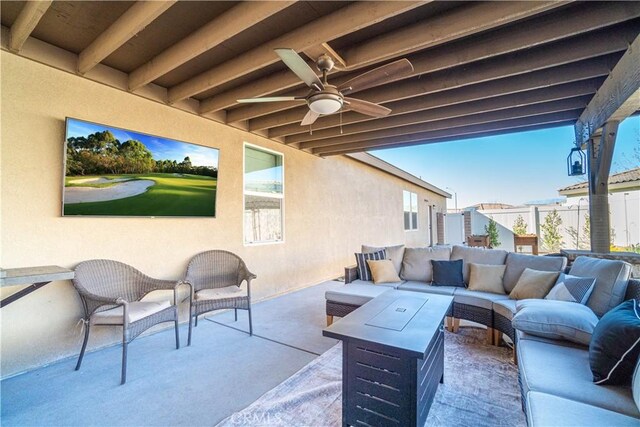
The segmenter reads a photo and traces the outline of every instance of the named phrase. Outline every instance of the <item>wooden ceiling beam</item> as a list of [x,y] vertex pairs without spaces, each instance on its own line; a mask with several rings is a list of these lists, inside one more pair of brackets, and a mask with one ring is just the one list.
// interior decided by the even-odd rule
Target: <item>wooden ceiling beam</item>
[[559,123],[566,124],[573,122],[579,115],[579,110],[573,110],[564,112],[485,123],[458,128],[411,134],[368,141],[364,141],[336,146],[314,149],[311,153],[323,156],[345,154],[365,151],[375,149],[382,149],[421,145],[429,143],[480,137],[489,133],[505,133],[535,126],[539,128]]
[[315,60],[319,57],[323,55],[327,55],[331,57],[334,61],[337,67],[341,69],[347,69],[348,67],[346,60],[327,43],[321,43],[320,45],[312,46],[304,50],[304,53],[310,58]]
[[362,133],[410,125],[420,123],[424,123],[494,111],[506,110],[511,108],[544,103],[561,100],[581,98],[587,104],[597,89],[595,85],[596,80],[590,80],[590,85],[583,82],[572,83],[558,87],[546,88],[457,104],[440,108],[419,111],[351,124],[342,127],[304,133],[285,138],[285,144],[301,144],[300,148],[313,148],[324,145],[321,142],[337,138]]
[[[439,45],[531,16],[565,4],[566,2],[546,1],[548,2],[513,2],[503,3],[499,9],[488,3],[473,3],[464,7],[454,9],[393,32],[379,36],[360,45],[358,50],[350,50],[351,60],[345,59],[350,71],[387,59],[401,56],[414,51]],[[212,97],[202,102],[202,112],[215,111],[236,105],[239,98],[256,97],[298,86],[300,81],[288,72],[275,74],[267,80],[243,85]],[[309,55],[315,59],[319,50],[312,50]],[[245,120],[256,116],[228,120],[229,122]],[[340,83],[337,79],[333,84]]]
[[[637,35],[637,28],[626,26],[618,31],[596,32],[549,45],[507,55],[478,63],[471,67],[463,66],[435,73],[424,79],[416,78],[400,81],[393,84],[377,87],[360,92],[357,97],[373,103],[384,103],[400,100],[474,84],[527,73],[625,50],[630,40]],[[253,131],[270,128],[300,121],[300,117],[307,113],[304,107],[250,120],[249,129]]]
[[27,1],[10,28],[9,43],[9,49],[13,52],[19,52],[24,43],[35,28],[42,17],[51,5],[52,0],[46,1]]
[[[569,93],[581,94],[594,93],[599,88],[610,69],[607,63],[601,60],[566,65],[556,68],[470,86],[389,103],[386,105],[393,110],[389,117],[421,111],[426,111],[495,97],[546,89],[552,90],[560,96]],[[269,138],[276,138],[309,133],[309,129],[295,123],[287,125],[269,129]],[[340,125],[340,117],[335,114],[313,124],[313,134],[323,135],[324,130],[333,131]],[[343,113],[342,126],[346,125],[371,121],[376,119],[354,112]]]
[[78,55],[78,73],[84,74],[90,70],[112,53],[137,34],[174,4],[176,0],[168,1],[137,1],[123,14]]
[[285,47],[300,51],[312,46],[338,38],[344,35],[374,24],[422,5],[425,2],[411,1],[392,2],[358,2],[350,4],[332,13],[319,18],[303,26],[254,48],[235,58],[230,60],[175,86],[169,88],[168,94],[169,102],[172,103],[202,92],[269,65],[280,60],[272,49]]
[[[520,25],[511,25],[485,34],[478,38],[469,38],[408,56],[414,67],[414,76],[438,71],[553,42],[620,23],[640,15],[640,2],[595,4],[589,8],[581,7],[569,9],[571,13],[551,14],[528,20]],[[280,84],[285,82],[280,75],[273,75],[268,77],[217,95],[204,102],[209,103],[217,102],[216,107],[225,108],[236,104],[236,99],[265,95],[292,87],[300,83],[297,79],[290,79],[286,85]],[[255,104],[234,109],[229,112],[228,122],[247,120],[293,107],[288,104]],[[334,84],[339,84],[360,73],[338,76],[330,81]],[[497,16],[501,16],[501,9],[494,9],[493,13]],[[305,95],[304,89],[291,94],[296,95]]]
[[298,148],[305,149],[315,149],[323,147],[338,146],[352,143],[417,133],[451,129],[473,125],[493,122],[548,114],[581,109],[589,103],[590,95],[512,108],[503,110],[484,112],[426,122],[421,122],[413,124],[359,133],[315,141],[302,142]]
[[640,109],[640,34],[631,44],[620,60],[613,69],[608,77],[580,116],[575,126],[576,141],[581,144],[585,143],[601,128],[609,121],[619,122]]
[[234,36],[295,3],[295,1],[277,1],[273,2],[242,2],[221,14],[205,25],[159,54],[149,61],[136,69],[129,74],[129,89],[133,91],[153,81],[192,59],[217,46]]

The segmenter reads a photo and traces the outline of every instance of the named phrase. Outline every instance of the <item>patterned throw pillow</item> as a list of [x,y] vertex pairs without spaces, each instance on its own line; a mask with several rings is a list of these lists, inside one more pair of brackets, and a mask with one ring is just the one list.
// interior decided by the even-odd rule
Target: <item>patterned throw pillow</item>
[[569,275],[561,273],[554,287],[549,292],[545,298],[549,300],[556,300],[572,302],[576,302],[582,304],[586,304],[595,286],[596,278],[586,278]]
[[369,267],[366,261],[369,260],[381,260],[386,259],[386,250],[379,250],[381,251],[370,253],[355,253],[356,260],[359,279],[365,281],[372,281],[372,275]]

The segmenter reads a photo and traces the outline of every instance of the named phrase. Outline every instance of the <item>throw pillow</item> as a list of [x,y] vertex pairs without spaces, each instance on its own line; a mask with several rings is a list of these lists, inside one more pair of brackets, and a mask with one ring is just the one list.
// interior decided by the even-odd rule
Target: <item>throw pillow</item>
[[506,294],[503,285],[503,278],[505,273],[506,265],[490,265],[471,263],[469,265],[469,284],[468,289],[470,290],[488,292],[498,294]]
[[586,306],[565,301],[543,300],[530,299],[516,302],[516,313],[512,321],[513,328],[532,335],[551,339],[572,341],[584,345],[589,345],[595,328],[598,322],[598,318],[592,310]]
[[433,275],[433,280],[432,285],[437,286],[448,286],[465,287],[462,270],[463,266],[463,260],[449,261],[443,261],[431,260]]
[[401,244],[401,245],[390,246],[384,247],[377,247],[365,245],[362,245],[361,250],[362,253],[369,253],[378,252],[385,249],[386,254],[386,258],[392,261],[397,272],[399,274],[402,267],[402,264],[405,251],[405,245]]
[[428,282],[433,281],[433,273],[431,260],[435,260],[448,261],[450,257],[450,249],[447,247],[430,247],[426,248],[408,248],[405,250],[404,257],[402,261],[401,279],[406,280]]
[[356,260],[359,280],[367,281],[372,281],[371,272],[366,262],[368,260],[379,260],[386,259],[386,253],[385,249],[380,251],[371,253],[355,253]]
[[586,304],[594,288],[596,280],[595,278],[584,278],[561,273],[554,287],[550,290],[545,299],[575,302],[582,304]]
[[521,275],[509,296],[512,299],[543,299],[549,292],[555,283],[559,275],[559,272],[540,271],[526,268]]
[[380,261],[370,260],[366,261],[371,273],[374,284],[389,283],[400,282],[401,280],[391,260],[385,259]]
[[593,334],[589,350],[590,365],[595,383],[601,385],[629,385],[640,353],[640,308],[637,300],[628,300],[605,314],[598,323]]

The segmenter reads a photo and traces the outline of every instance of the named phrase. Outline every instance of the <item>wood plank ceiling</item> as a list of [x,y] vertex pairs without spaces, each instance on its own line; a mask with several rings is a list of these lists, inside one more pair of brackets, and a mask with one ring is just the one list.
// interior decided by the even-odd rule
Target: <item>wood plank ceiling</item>
[[[552,1],[512,2],[392,1],[369,2],[281,1],[273,2],[191,1],[137,2],[85,1],[1,1],[2,49],[41,60],[27,47],[31,39],[66,52],[75,63],[73,72],[100,81],[108,69],[122,78],[124,90],[249,131],[317,155],[328,156],[574,124],[640,32],[640,2],[590,2]],[[401,58],[409,58],[415,71],[400,79],[348,95],[390,107],[392,112],[384,118],[373,118],[348,110],[318,119],[312,128],[299,126],[309,107],[296,102],[239,104],[236,99],[269,95],[306,95],[309,89],[280,61],[273,48],[293,48],[315,69],[314,60],[324,52],[332,56],[341,69],[331,71],[328,81],[336,86],[362,73]]]

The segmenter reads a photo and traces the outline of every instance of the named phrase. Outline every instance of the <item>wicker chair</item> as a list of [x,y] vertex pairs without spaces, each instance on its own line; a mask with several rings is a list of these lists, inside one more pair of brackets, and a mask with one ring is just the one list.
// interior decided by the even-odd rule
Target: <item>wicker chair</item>
[[[175,326],[176,349],[179,349],[178,315],[176,304],[176,289],[183,282],[160,280],[149,277],[127,264],[110,260],[88,260],[76,265],[73,283],[81,298],[85,314],[85,327],[84,340],[75,370],[79,370],[86,349],[91,325],[123,327],[122,343],[123,347],[122,360],[121,385],[126,382],[127,355],[127,345],[143,332],[151,327],[163,322],[173,321]],[[174,290],[173,305],[168,302],[160,303],[139,301],[147,294],[156,290],[170,290]]]
[[[189,262],[186,273],[185,282],[192,284],[192,294],[190,300],[191,307],[190,311],[188,345],[191,345],[192,323],[195,316],[195,323],[197,327],[198,315],[215,310],[234,308],[235,317],[237,322],[237,309],[243,309],[248,311],[249,329],[249,334],[252,335],[252,324],[250,300],[250,282],[258,276],[250,272],[241,258],[231,252],[220,250],[212,250],[197,254]],[[246,293],[240,288],[243,281],[247,281],[247,289]]]

